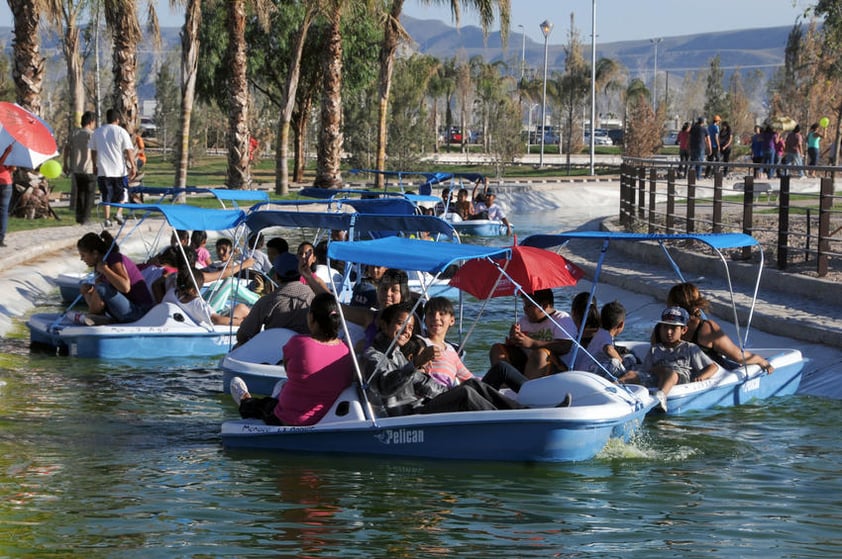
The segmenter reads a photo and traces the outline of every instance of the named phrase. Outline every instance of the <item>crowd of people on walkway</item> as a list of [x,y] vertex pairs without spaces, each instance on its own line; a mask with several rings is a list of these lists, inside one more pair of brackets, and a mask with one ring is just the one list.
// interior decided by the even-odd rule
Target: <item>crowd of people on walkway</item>
[[[770,124],[755,127],[751,140],[751,162],[762,167],[753,168],[753,178],[768,179],[790,172],[783,166],[791,166],[797,168],[794,172],[798,177],[816,177],[815,167],[819,166],[821,151],[821,141],[824,136],[825,123],[816,122],[811,125],[805,138],[798,123],[788,133]],[[685,122],[678,134],[679,158],[682,164],[679,168],[679,178],[686,178],[688,170],[693,169],[697,178],[709,178],[716,170],[716,166],[710,163],[730,163],[736,138],[728,122],[715,115],[709,125],[705,116],[700,116],[693,123]],[[724,178],[730,174],[730,167],[726,165],[720,168]]]

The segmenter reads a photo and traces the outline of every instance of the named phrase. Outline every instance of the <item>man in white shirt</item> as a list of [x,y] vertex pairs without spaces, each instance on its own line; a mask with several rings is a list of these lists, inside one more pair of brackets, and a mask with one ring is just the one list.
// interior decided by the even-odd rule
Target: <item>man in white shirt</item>
[[[120,126],[122,118],[120,112],[114,109],[109,109],[106,113],[107,124],[97,128],[92,135],[89,146],[94,164],[94,171],[97,175],[97,181],[103,203],[109,202],[118,203],[123,202],[129,179],[136,174],[134,147],[131,137],[127,131]],[[111,226],[110,215],[110,206],[104,205],[105,227]],[[115,220],[122,225],[122,210],[118,209]]]

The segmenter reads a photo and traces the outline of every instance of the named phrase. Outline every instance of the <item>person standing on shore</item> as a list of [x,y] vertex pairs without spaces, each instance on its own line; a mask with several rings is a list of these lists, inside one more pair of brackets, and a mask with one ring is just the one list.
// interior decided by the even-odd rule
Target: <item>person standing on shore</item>
[[5,237],[7,229],[12,192],[14,185],[13,178],[14,166],[5,166],[6,159],[13,148],[13,144],[10,144],[0,156],[0,247],[5,247]]
[[701,172],[702,168],[701,163],[705,158],[705,156],[711,152],[711,144],[708,129],[705,125],[705,121],[704,117],[698,117],[697,122],[690,128],[690,149],[691,153],[690,160],[696,163],[693,167],[695,169],[696,179],[701,178]]
[[75,213],[75,219],[78,224],[84,225],[89,221],[96,193],[96,176],[94,170],[94,164],[91,151],[89,147],[92,134],[96,124],[95,114],[91,111],[86,111],[81,117],[81,126],[72,132],[64,149],[64,167],[71,175],[71,197],[74,203]]
[[[111,202],[118,203],[123,202],[129,179],[133,177],[136,172],[135,156],[131,137],[127,131],[121,127],[122,116],[120,112],[112,108],[106,112],[106,124],[96,129],[92,135],[89,146],[91,150],[94,164],[94,171],[97,175],[97,180],[103,203]],[[104,205],[104,212],[105,219],[104,226],[108,228],[111,224],[110,215],[110,206]],[[122,224],[122,211],[118,209],[115,218],[118,224]]]

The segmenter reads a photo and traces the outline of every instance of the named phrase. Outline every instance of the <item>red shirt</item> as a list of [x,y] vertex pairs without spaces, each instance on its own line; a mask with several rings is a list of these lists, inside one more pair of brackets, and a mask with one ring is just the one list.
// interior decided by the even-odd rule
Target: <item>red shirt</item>
[[13,167],[2,165],[0,165],[0,184],[5,185],[9,185],[13,184],[12,173]]

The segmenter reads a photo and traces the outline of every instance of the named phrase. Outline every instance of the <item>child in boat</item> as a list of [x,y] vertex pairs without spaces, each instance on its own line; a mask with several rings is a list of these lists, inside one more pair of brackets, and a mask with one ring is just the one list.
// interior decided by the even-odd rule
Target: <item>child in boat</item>
[[204,274],[200,270],[183,267],[177,272],[175,285],[168,289],[162,298],[162,302],[169,302],[177,305],[195,322],[200,325],[208,326],[208,323],[216,325],[229,325],[238,326],[242,320],[249,312],[249,307],[241,303],[236,304],[229,316],[216,313],[206,301],[199,294],[196,285],[202,286],[204,282]]
[[348,346],[338,338],[340,323],[338,304],[331,293],[321,293],[313,299],[307,318],[310,335],[297,335],[291,338],[283,348],[284,364],[288,380],[277,397],[255,398],[249,394],[247,386],[241,378],[235,376],[230,382],[230,393],[238,405],[241,417],[261,419],[270,425],[304,426],[317,424],[327,413],[342,391],[352,384],[353,378],[353,362]]
[[544,289],[528,295],[522,295],[524,315],[510,329],[510,333],[504,343],[494,344],[489,352],[492,365],[502,361],[510,363],[528,378],[532,379],[567,370],[569,366],[562,361],[561,356],[568,353],[572,346],[572,340],[578,329],[569,314],[554,308],[554,297],[551,289]]
[[457,200],[454,205],[454,211],[464,220],[470,220],[474,213],[474,206],[471,200],[470,201],[468,190],[464,188],[460,188],[457,194]]
[[615,338],[623,332],[626,313],[622,304],[617,300],[604,305],[600,313],[601,326],[594,335],[587,348],[587,352],[594,357],[587,369],[613,381],[627,372],[627,369],[635,368],[637,364],[634,355],[621,350],[615,343]]
[[211,255],[206,246],[208,236],[205,230],[194,230],[191,235],[190,240],[190,246],[196,251],[196,263],[199,268],[205,268],[211,265],[212,261]]
[[[449,299],[440,296],[431,298],[426,304],[424,310],[424,318],[427,337],[419,337],[425,347],[418,353],[424,356],[424,371],[431,377],[445,387],[452,388],[476,378],[464,364],[453,346],[446,341],[448,330],[455,322],[454,309]],[[517,392],[527,379],[509,363],[500,362],[493,365],[482,378],[482,381],[497,389],[504,385]],[[427,359],[431,350],[432,357]]]
[[[718,366],[695,344],[682,340],[682,335],[686,332],[689,316],[686,310],[680,307],[672,306],[664,310],[653,334],[653,343],[641,366],[641,370],[656,377],[658,390],[655,394],[664,412],[668,411],[666,396],[675,385],[701,381],[709,378],[717,372]],[[629,371],[618,380],[622,382],[640,383],[641,375],[635,371]]]

